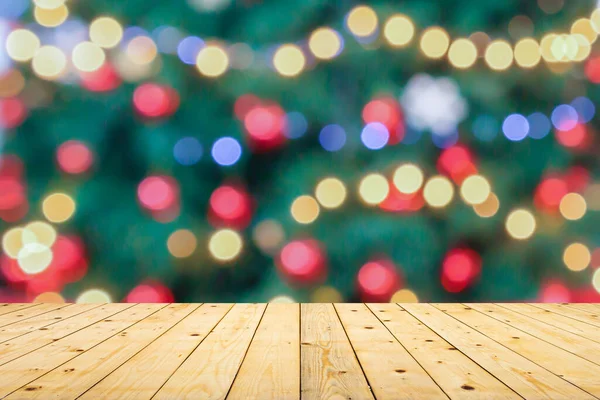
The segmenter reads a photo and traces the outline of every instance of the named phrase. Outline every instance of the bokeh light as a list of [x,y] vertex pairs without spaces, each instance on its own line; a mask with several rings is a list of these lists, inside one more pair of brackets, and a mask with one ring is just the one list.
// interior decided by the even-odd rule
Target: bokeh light
[[468,39],[461,38],[454,41],[451,45],[448,52],[448,57],[450,62],[453,66],[457,68],[464,69],[471,67],[475,62],[477,58],[477,49],[473,42]]
[[286,114],[285,117],[285,122],[283,130],[286,137],[290,139],[297,139],[305,135],[308,128],[308,123],[306,119],[302,113],[293,111]]
[[139,183],[137,193],[138,199],[143,207],[151,211],[163,211],[173,207],[177,200],[177,189],[173,180],[166,176],[149,176]]
[[169,252],[173,257],[180,258],[186,258],[192,255],[196,249],[197,245],[197,240],[195,235],[190,230],[184,229],[179,229],[174,232],[168,237],[167,244],[167,248]]
[[101,47],[109,49],[118,45],[123,37],[123,29],[120,23],[116,20],[110,17],[99,17],[92,21],[89,28],[89,35],[91,42],[92,42]]
[[319,141],[322,147],[326,150],[330,152],[335,152],[341,150],[344,146],[346,142],[346,133],[344,129],[340,126],[336,124],[330,124],[322,128],[319,135]]
[[509,43],[505,41],[501,40],[496,40],[489,44],[486,50],[485,55],[485,60],[489,67],[495,70],[500,71],[505,70],[510,67],[513,62],[513,52],[511,47]]
[[252,216],[252,206],[250,196],[241,186],[224,184],[215,189],[211,195],[209,202],[210,207],[209,212],[209,221],[215,226],[220,226],[224,225],[239,228],[245,228],[250,221]]
[[47,220],[53,223],[61,223],[70,219],[75,212],[76,208],[75,202],[72,197],[64,193],[53,193],[45,198],[42,203],[42,210],[44,215]]
[[581,96],[574,99],[570,104],[576,111],[579,117],[578,121],[581,123],[587,123],[591,121],[595,115],[595,106],[593,102],[588,98],[584,96]]
[[499,199],[494,193],[490,193],[490,194],[485,201],[479,204],[475,204],[473,207],[476,214],[483,218],[489,218],[494,216],[498,212],[500,205]]
[[423,190],[423,196],[428,205],[435,208],[441,208],[447,206],[451,201],[454,195],[454,188],[451,182],[446,177],[438,175],[430,178],[426,183]]
[[40,47],[40,39],[32,31],[25,29],[16,29],[11,32],[6,39],[5,45],[8,55],[14,60],[20,62],[25,62],[32,59]]
[[499,123],[497,119],[490,115],[478,115],[475,119],[472,125],[472,129],[475,136],[480,140],[486,142],[492,141],[497,135],[500,129]]
[[60,293],[52,292],[43,292],[36,296],[33,300],[34,303],[53,303],[60,304],[65,303],[65,299],[64,298]]
[[536,66],[540,61],[542,56],[540,46],[536,40],[531,38],[523,38],[516,43],[514,51],[514,57],[516,62],[520,67],[527,68],[531,68]]
[[277,266],[284,279],[293,285],[304,284],[314,284],[322,281],[325,277],[327,272],[325,256],[319,243],[316,240],[309,239],[305,240],[295,240],[285,245],[280,252],[277,262]]
[[415,28],[413,23],[409,17],[401,14],[395,14],[386,21],[383,32],[385,38],[390,45],[394,47],[402,47],[411,42],[415,32]]
[[433,59],[438,59],[443,57],[448,49],[450,42],[450,38],[444,29],[439,27],[430,27],[423,32],[420,41],[420,48],[424,55]]
[[361,133],[361,140],[366,147],[371,150],[378,150],[384,147],[388,143],[390,136],[389,132],[385,125],[381,123],[377,122],[371,122],[366,125],[363,129]]
[[534,139],[541,139],[548,135],[551,129],[551,124],[549,118],[541,112],[537,112],[530,114],[527,118],[529,125],[529,131],[528,136]]
[[389,302],[394,293],[398,291],[402,283],[401,278],[393,263],[388,260],[376,260],[365,263],[360,269],[357,276],[357,284],[361,300],[364,302]]
[[203,148],[199,140],[193,137],[184,137],[177,141],[173,148],[173,155],[176,161],[180,164],[186,166],[190,166],[196,164],[201,160],[203,152]]
[[315,57],[325,60],[331,59],[338,55],[342,48],[342,38],[336,31],[330,28],[319,28],[312,33],[308,42],[309,48]]
[[73,140],[71,140],[61,144],[57,150],[57,162],[61,170],[70,174],[80,174],[89,170],[93,163],[93,155],[85,143]]
[[518,209],[511,211],[506,220],[505,226],[509,235],[514,238],[520,240],[524,240],[530,238],[533,234],[536,228],[536,221],[534,216],[529,210],[523,209]]
[[562,198],[559,206],[560,212],[565,219],[574,221],[582,218],[585,214],[587,209],[587,205],[584,197],[577,193],[569,193]]
[[571,105],[563,104],[556,107],[553,111],[551,115],[551,120],[554,127],[558,130],[564,131],[568,131],[572,129],[577,125],[579,118],[577,111]]
[[65,22],[69,15],[69,11],[67,7],[63,4],[55,8],[50,9],[39,7],[34,7],[34,18],[38,24],[44,27],[53,28],[58,26]]
[[334,209],[340,207],[345,201],[347,194],[346,187],[342,181],[333,177],[329,177],[320,181],[315,188],[315,197],[322,206],[329,209]]
[[196,67],[201,74],[210,78],[215,78],[224,74],[227,70],[229,66],[229,58],[226,52],[218,45],[207,45],[200,50],[196,59]]
[[198,37],[194,36],[189,36],[180,41],[177,47],[177,53],[180,60],[186,64],[191,65],[195,65],[199,53],[205,45],[204,41]]
[[398,167],[394,172],[393,179],[394,186],[402,193],[407,194],[412,194],[418,191],[421,187],[423,185],[424,177],[422,170],[414,164],[405,164]]
[[133,64],[141,66],[148,65],[154,61],[158,54],[158,50],[155,43],[150,37],[142,35],[135,37],[128,42],[126,49],[126,53],[128,58]]
[[296,222],[303,224],[309,224],[315,221],[319,215],[320,209],[318,202],[311,196],[307,195],[303,195],[296,198],[292,203],[290,211],[292,216]]
[[416,293],[409,289],[400,289],[393,294],[390,300],[390,302],[395,303],[418,303],[419,301],[418,297],[417,297]]
[[578,242],[576,242],[571,244],[566,247],[563,253],[563,261],[567,268],[572,271],[581,271],[587,268],[591,261],[591,254],[587,246]]
[[299,74],[304,69],[306,62],[304,54],[298,46],[291,44],[286,44],[277,49],[273,57],[273,65],[277,72],[283,76],[288,77],[293,77]]
[[310,300],[314,303],[339,303],[343,302],[343,296],[340,291],[333,287],[329,286],[321,286],[314,291],[311,295]]
[[17,259],[19,252],[23,246],[23,227],[14,227],[9,229],[3,234],[2,239],[2,251],[9,257],[13,259]]
[[243,240],[239,233],[230,229],[222,229],[213,233],[209,239],[208,248],[210,253],[217,261],[224,262],[232,261],[241,253],[243,246]]
[[133,104],[137,112],[143,116],[149,118],[163,118],[172,115],[178,108],[180,102],[178,93],[170,87],[153,83],[144,83],[136,88],[133,95]]
[[387,180],[382,174],[373,173],[364,177],[359,184],[359,194],[362,201],[369,205],[375,205],[381,203],[388,195],[390,190],[389,185]]
[[376,14],[373,9],[367,6],[357,6],[349,12],[346,18],[346,25],[349,31],[354,35],[360,37],[368,37],[374,34],[377,29],[378,23],[378,19]]
[[211,154],[216,163],[223,166],[230,166],[235,164],[240,159],[242,154],[242,150],[241,146],[237,140],[231,137],[223,137],[214,142],[212,147]]
[[97,289],[90,289],[81,293],[77,298],[75,302],[79,304],[88,303],[111,303],[112,301],[111,297],[105,290]]
[[522,140],[528,136],[529,132],[529,123],[527,119],[523,115],[519,114],[511,114],[505,118],[503,123],[502,128],[504,134],[509,140],[514,141],[518,141]]
[[67,60],[66,56],[59,48],[52,46],[43,46],[34,54],[32,61],[32,68],[35,74],[41,78],[51,80],[59,78],[65,72],[67,65]]
[[258,248],[266,254],[272,255],[277,251],[278,251],[285,239],[285,234],[280,223],[272,219],[266,219],[258,223],[253,230],[252,235],[254,241]]
[[482,204],[489,196],[491,192],[491,187],[487,179],[480,175],[471,175],[465,179],[462,183],[460,188],[460,192],[461,196],[466,203],[471,205],[475,205]]
[[482,260],[478,253],[471,249],[467,248],[456,248],[450,250],[445,256],[442,265],[442,270],[441,283],[445,290],[451,293],[458,293],[470,286],[480,273],[482,264]]
[[97,45],[91,42],[81,42],[73,49],[72,56],[72,61],[75,67],[81,71],[88,72],[96,71],[104,64],[106,57],[104,51]]

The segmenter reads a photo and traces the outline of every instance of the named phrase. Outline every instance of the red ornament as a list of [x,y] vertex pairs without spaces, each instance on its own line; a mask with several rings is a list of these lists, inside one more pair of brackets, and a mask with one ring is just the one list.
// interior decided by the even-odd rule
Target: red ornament
[[363,302],[389,302],[393,294],[402,287],[402,279],[393,262],[386,259],[380,259],[368,262],[361,267],[357,276],[357,284],[359,296]]
[[596,84],[600,83],[600,56],[595,56],[597,57],[592,57],[588,59],[585,65],[585,74],[589,81]]
[[319,242],[313,239],[306,239],[304,240],[297,240],[290,242],[283,247],[278,257],[277,264],[278,269],[285,280],[294,285],[312,285],[320,283],[326,278],[327,272],[327,265],[325,255]]
[[174,297],[170,289],[161,283],[156,281],[147,281],[132,289],[125,298],[125,303],[170,303],[174,302]]
[[571,302],[571,294],[568,288],[561,282],[556,280],[552,280],[543,284],[541,288],[538,301],[546,303],[552,303]]
[[475,166],[473,156],[470,150],[465,145],[457,144],[442,151],[437,161],[437,168],[439,172],[448,176],[459,185],[466,177],[477,173],[477,169]]
[[81,80],[81,85],[86,89],[93,92],[106,92],[114,90],[121,84],[121,80],[115,69],[109,63],[105,63],[102,67],[95,71],[91,72],[80,72]]
[[147,118],[163,118],[171,115],[179,108],[179,95],[173,88],[163,85],[151,83],[146,83],[141,85],[134,91],[133,100],[134,106],[138,113]]
[[209,211],[208,218],[211,224],[216,227],[227,226],[242,229],[248,226],[252,217],[252,203],[250,195],[241,187],[233,185],[224,185],[217,188],[212,194],[209,201]]
[[177,182],[174,178],[167,176],[151,176],[144,179],[138,186],[138,199],[142,207],[150,212],[155,220],[162,222],[170,222],[179,215],[180,207],[179,201],[180,197],[179,192],[179,186]]
[[284,110],[277,105],[260,105],[254,107],[245,114],[244,119],[244,126],[248,134],[249,145],[257,152],[266,152],[282,146],[286,140],[284,133],[286,124],[286,116]]
[[365,124],[373,122],[379,122],[386,126],[390,134],[390,137],[388,143],[393,145],[399,143],[404,138],[405,132],[405,128],[402,114],[400,106],[394,98],[388,97],[382,97],[373,100],[366,104],[362,112],[362,117]]
[[478,253],[471,249],[467,248],[457,248],[449,251],[445,256],[442,265],[442,269],[441,282],[443,287],[449,292],[454,293],[461,292],[473,283],[480,273],[482,264],[481,258]]
[[5,99],[0,99],[0,127],[9,129],[19,127],[25,119],[27,115],[27,109],[23,101],[17,98],[9,98]]
[[557,212],[562,198],[569,192],[568,187],[564,179],[557,177],[549,177],[542,180],[535,191],[534,198],[534,203],[536,207],[545,212],[549,213],[553,213]]
[[94,159],[94,155],[87,146],[87,145],[79,141],[71,140],[61,144],[57,150],[56,159],[57,157],[57,162],[61,170],[69,174],[80,174],[86,172],[92,166]]

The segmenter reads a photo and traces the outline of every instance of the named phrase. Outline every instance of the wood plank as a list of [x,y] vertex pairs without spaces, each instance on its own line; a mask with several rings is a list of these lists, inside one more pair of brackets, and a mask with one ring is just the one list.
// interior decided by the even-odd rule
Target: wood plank
[[588,303],[571,303],[567,304],[561,304],[567,308],[573,308],[578,310],[587,312],[596,315],[600,313],[600,308],[598,304]]
[[427,373],[364,304],[335,304],[335,308],[376,398],[380,400],[385,399],[413,399],[417,398],[438,399],[448,399],[446,395]]
[[[146,347],[199,307],[199,304],[171,304],[99,344],[26,385],[9,395],[6,399],[46,399],[53,396],[68,399],[73,399],[80,396],[93,386]],[[121,398],[119,397],[111,396],[107,398]]]
[[564,305],[560,304],[536,303],[530,303],[535,307],[546,310],[558,314],[598,327],[600,327],[600,315],[588,313],[588,312],[573,308],[570,308]]
[[18,310],[7,314],[0,315],[0,327],[1,327],[16,323],[20,321],[28,319],[35,316],[56,310],[68,306],[68,304],[55,304],[51,303],[47,304],[40,303],[36,305],[37,306]]
[[529,399],[549,398],[564,399],[590,399],[595,398],[582,390],[560,378],[526,358],[510,350],[493,340],[462,323],[429,304],[401,304],[403,308],[471,359],[523,397]]
[[365,377],[332,304],[323,303],[319,304],[301,304],[301,387],[302,399],[323,399],[328,398],[363,399],[373,399]]
[[516,303],[506,304],[497,304],[502,307],[524,315],[528,317],[548,324],[578,335],[595,342],[600,343],[600,338],[598,334],[598,328],[588,324],[568,317],[563,315],[557,314],[547,310],[535,307],[529,304]]
[[503,322],[511,326],[538,338],[597,364],[600,365],[600,344],[575,334],[518,313],[494,304],[481,304],[469,303],[465,305],[483,313],[490,317]]
[[133,304],[107,304],[98,308],[94,308],[89,311],[72,318],[61,320],[55,324],[34,330],[29,333],[4,342],[0,346],[0,366],[17,358],[68,336],[80,330],[133,306]]
[[41,303],[4,303],[0,308],[0,315],[2,315],[29,308],[38,306]]
[[387,303],[388,304],[366,304],[370,309],[427,372],[451,399],[522,399],[519,395],[459,351],[448,351],[448,348],[455,348],[429,328],[407,312],[396,305]]
[[95,308],[100,307],[100,304],[82,304],[77,306],[73,305],[69,306],[47,313],[42,314],[25,320],[8,325],[4,327],[0,328],[0,344],[6,341],[31,332],[41,328],[47,327]]
[[[165,304],[139,304],[113,315],[109,319],[105,319],[93,325],[78,331],[57,341],[0,366],[0,397],[7,395],[47,373],[118,333],[166,306]],[[34,387],[29,391],[34,391],[41,388]],[[119,304],[111,304],[116,309]]]
[[462,304],[432,304],[437,308],[506,347],[536,363],[542,367],[595,396],[600,396],[600,366],[579,357],[563,349],[541,340],[529,334],[488,316]]
[[[80,397],[81,400],[88,399],[92,400],[101,399],[151,399],[155,394],[191,353],[205,338],[230,309],[232,304],[205,304],[186,317],[171,329],[118,368]],[[203,364],[195,364],[196,371]]]
[[229,391],[265,310],[266,304],[236,304],[231,309],[206,338],[191,354],[159,390],[152,400],[191,399],[223,399]]
[[267,307],[236,378],[227,397],[229,399],[273,399],[278,400],[299,399],[300,395],[300,316],[298,304],[269,303]]

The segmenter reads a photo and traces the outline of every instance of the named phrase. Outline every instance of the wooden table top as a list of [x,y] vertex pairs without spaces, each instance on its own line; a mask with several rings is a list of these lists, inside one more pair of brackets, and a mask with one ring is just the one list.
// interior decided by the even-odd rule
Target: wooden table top
[[323,399],[327,398],[370,399],[591,399],[600,397],[600,304],[352,304],[0,304],[0,398],[15,399],[183,399]]

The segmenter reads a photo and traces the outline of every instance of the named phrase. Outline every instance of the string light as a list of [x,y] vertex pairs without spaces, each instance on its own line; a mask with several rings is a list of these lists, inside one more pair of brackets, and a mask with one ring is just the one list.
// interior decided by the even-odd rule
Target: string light
[[229,229],[223,229],[217,231],[211,235],[208,246],[210,254],[218,261],[223,262],[233,261],[241,252],[243,247],[242,237],[236,231]]
[[37,23],[42,26],[50,28],[53,28],[58,26],[65,22],[68,17],[69,13],[68,8],[63,4],[55,8],[50,9],[39,7],[34,7],[34,17]]
[[465,179],[462,183],[460,188],[460,192],[461,196],[466,203],[472,205],[482,204],[489,196],[491,192],[491,188],[489,182],[485,178],[480,175],[471,175]]
[[101,47],[109,49],[115,47],[120,43],[123,36],[123,29],[120,23],[111,17],[100,17],[91,22],[89,29],[89,34],[91,42]]
[[509,43],[505,41],[501,40],[497,40],[492,42],[487,48],[485,54],[485,60],[489,67],[495,70],[501,71],[509,68],[513,61],[513,52],[511,47]]
[[534,216],[529,210],[523,209],[515,209],[507,217],[505,226],[509,235],[514,238],[520,240],[524,240],[530,238],[533,234],[536,228],[536,222]]
[[76,299],[76,303],[80,304],[89,303],[111,303],[112,301],[110,295],[106,291],[99,289],[90,289],[81,293]]
[[26,29],[16,29],[7,36],[5,45],[7,53],[12,60],[20,62],[26,62],[32,59],[40,47],[40,40],[34,33]]
[[330,28],[319,28],[312,33],[308,42],[309,48],[315,57],[320,59],[327,60],[334,58],[341,51],[342,45],[341,37],[337,32]]
[[171,255],[177,258],[186,258],[192,255],[196,249],[197,245],[197,240],[194,234],[190,231],[186,229],[181,229],[172,233],[169,237],[167,241],[167,249]]
[[387,179],[381,174],[372,173],[364,177],[359,184],[359,194],[362,200],[368,205],[376,205],[382,202],[389,194],[389,185]]
[[425,30],[421,37],[420,43],[421,51],[428,57],[434,59],[438,59],[443,57],[448,49],[450,42],[450,38],[444,29],[439,27],[432,27]]
[[311,196],[307,195],[303,195],[295,199],[291,206],[290,212],[295,221],[302,224],[310,224],[316,220],[320,212],[319,205],[317,201]]
[[336,178],[330,178],[332,177],[321,180],[317,185],[315,191],[315,197],[324,208],[335,209],[342,205],[346,198],[347,193],[346,188],[343,182]]
[[587,209],[587,205],[585,199],[580,194],[576,193],[568,193],[567,195],[563,196],[560,202],[559,208],[560,212],[565,219],[570,220],[578,220],[582,218],[585,214]]
[[450,47],[448,53],[448,57],[452,65],[457,68],[464,69],[471,67],[475,62],[477,58],[477,49],[473,42],[468,39],[462,38],[454,41]]
[[297,45],[287,44],[279,47],[276,51],[273,57],[273,65],[277,72],[283,76],[288,77],[293,77],[299,74],[303,69],[306,62],[305,57],[302,51]]
[[393,177],[393,181],[394,185],[401,193],[408,194],[412,194],[416,192],[420,189],[423,184],[424,178],[422,170],[417,166],[413,164],[405,164],[398,167],[395,171]]
[[356,36],[361,37],[368,37],[375,33],[378,23],[378,19],[376,14],[373,9],[367,6],[357,6],[350,11],[346,19],[346,25],[350,32]]
[[200,50],[196,59],[196,66],[199,72],[203,75],[210,78],[215,78],[224,74],[227,70],[229,66],[229,59],[227,53],[220,47],[216,45],[208,45]]
[[45,217],[48,221],[55,223],[61,223],[70,219],[73,215],[76,208],[74,200],[66,194],[62,193],[54,193],[44,198],[42,205],[42,210]]
[[443,176],[438,175],[429,179],[426,183],[423,192],[424,198],[428,205],[435,208],[441,208],[447,206],[454,196],[454,188],[450,180]]
[[571,244],[566,247],[563,253],[563,261],[568,269],[576,272],[581,271],[587,268],[591,261],[591,254],[589,250],[585,245],[581,243],[576,242]]
[[97,70],[104,64],[106,57],[103,50],[97,45],[91,42],[81,42],[73,49],[72,56],[72,60],[75,67],[81,71],[88,72],[92,72]]
[[407,45],[413,38],[415,31],[414,25],[410,18],[401,14],[395,14],[388,19],[384,27],[384,37],[391,46],[396,47],[402,47]]
[[67,66],[67,59],[64,53],[59,48],[52,46],[42,46],[35,54],[32,60],[32,68],[35,74],[41,78],[50,80],[59,78],[65,71]]

